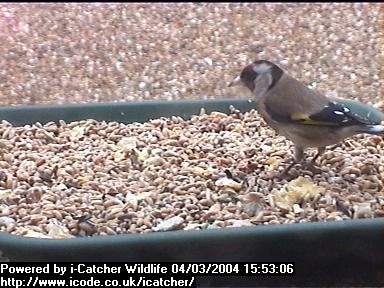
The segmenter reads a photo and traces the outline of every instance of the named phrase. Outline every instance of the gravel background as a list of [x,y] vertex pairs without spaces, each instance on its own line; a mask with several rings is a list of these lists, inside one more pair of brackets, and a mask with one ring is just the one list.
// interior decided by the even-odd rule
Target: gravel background
[[340,97],[353,98],[372,103],[380,103],[380,75],[381,55],[380,4],[338,3],[307,4],[221,3],[211,3],[91,4],[56,3],[52,4],[0,4],[0,97],[2,105],[15,104],[103,102],[118,101],[134,101],[146,99],[162,100],[249,97],[244,93],[226,86],[241,70],[243,66],[257,57],[274,61],[307,84],[325,93],[337,90]]

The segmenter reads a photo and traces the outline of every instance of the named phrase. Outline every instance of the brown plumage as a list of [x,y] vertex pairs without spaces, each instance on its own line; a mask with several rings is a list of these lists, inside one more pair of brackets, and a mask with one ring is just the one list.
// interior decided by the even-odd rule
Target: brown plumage
[[353,105],[347,105],[343,100],[331,99],[307,87],[297,80],[287,74],[279,67],[273,63],[265,60],[259,60],[245,67],[238,78],[232,81],[230,86],[242,84],[252,91],[256,101],[256,108],[264,120],[278,133],[292,141],[295,145],[295,161],[299,163],[303,159],[305,147],[318,147],[318,154],[312,159],[312,163],[324,152],[326,146],[336,144],[348,137],[359,133],[384,134],[384,126],[380,125],[380,119],[384,120],[381,112],[376,109],[357,102]]

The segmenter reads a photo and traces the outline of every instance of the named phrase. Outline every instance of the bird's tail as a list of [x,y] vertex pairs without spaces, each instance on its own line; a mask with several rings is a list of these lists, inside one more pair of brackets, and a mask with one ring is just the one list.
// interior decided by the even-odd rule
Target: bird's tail
[[365,133],[377,135],[384,134],[384,126],[382,125],[365,125],[363,129],[360,131],[363,133]]

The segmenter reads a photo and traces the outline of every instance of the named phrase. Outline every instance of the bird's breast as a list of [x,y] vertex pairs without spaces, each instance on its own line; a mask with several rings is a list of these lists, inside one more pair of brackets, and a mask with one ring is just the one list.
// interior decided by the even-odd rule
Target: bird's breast
[[325,127],[309,125],[283,125],[279,127],[279,133],[296,144],[302,147],[324,147],[336,144],[342,141],[346,138],[351,136],[355,134],[352,129],[345,128]]

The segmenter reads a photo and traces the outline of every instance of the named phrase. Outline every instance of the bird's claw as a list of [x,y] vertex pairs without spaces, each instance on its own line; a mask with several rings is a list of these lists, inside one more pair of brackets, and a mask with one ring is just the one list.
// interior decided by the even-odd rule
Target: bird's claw
[[288,166],[284,168],[284,170],[275,174],[273,178],[280,180],[281,180],[297,176],[296,173],[289,173],[293,167],[297,164],[301,164],[301,167],[313,173],[314,174],[319,174],[323,171],[322,170],[321,168],[317,166],[315,161],[304,162],[298,163],[292,159],[284,161],[283,160],[282,164],[288,164]]
[[[275,174],[273,178],[275,178],[279,180],[285,179],[289,176],[290,176],[288,172],[293,168],[293,166],[297,164],[297,163],[293,161],[294,162],[290,161],[290,163],[284,170],[276,174]],[[285,163],[288,164],[289,162]]]
[[306,169],[314,174],[319,174],[323,171],[322,170],[321,168],[317,166],[315,161],[310,161],[304,164]]

